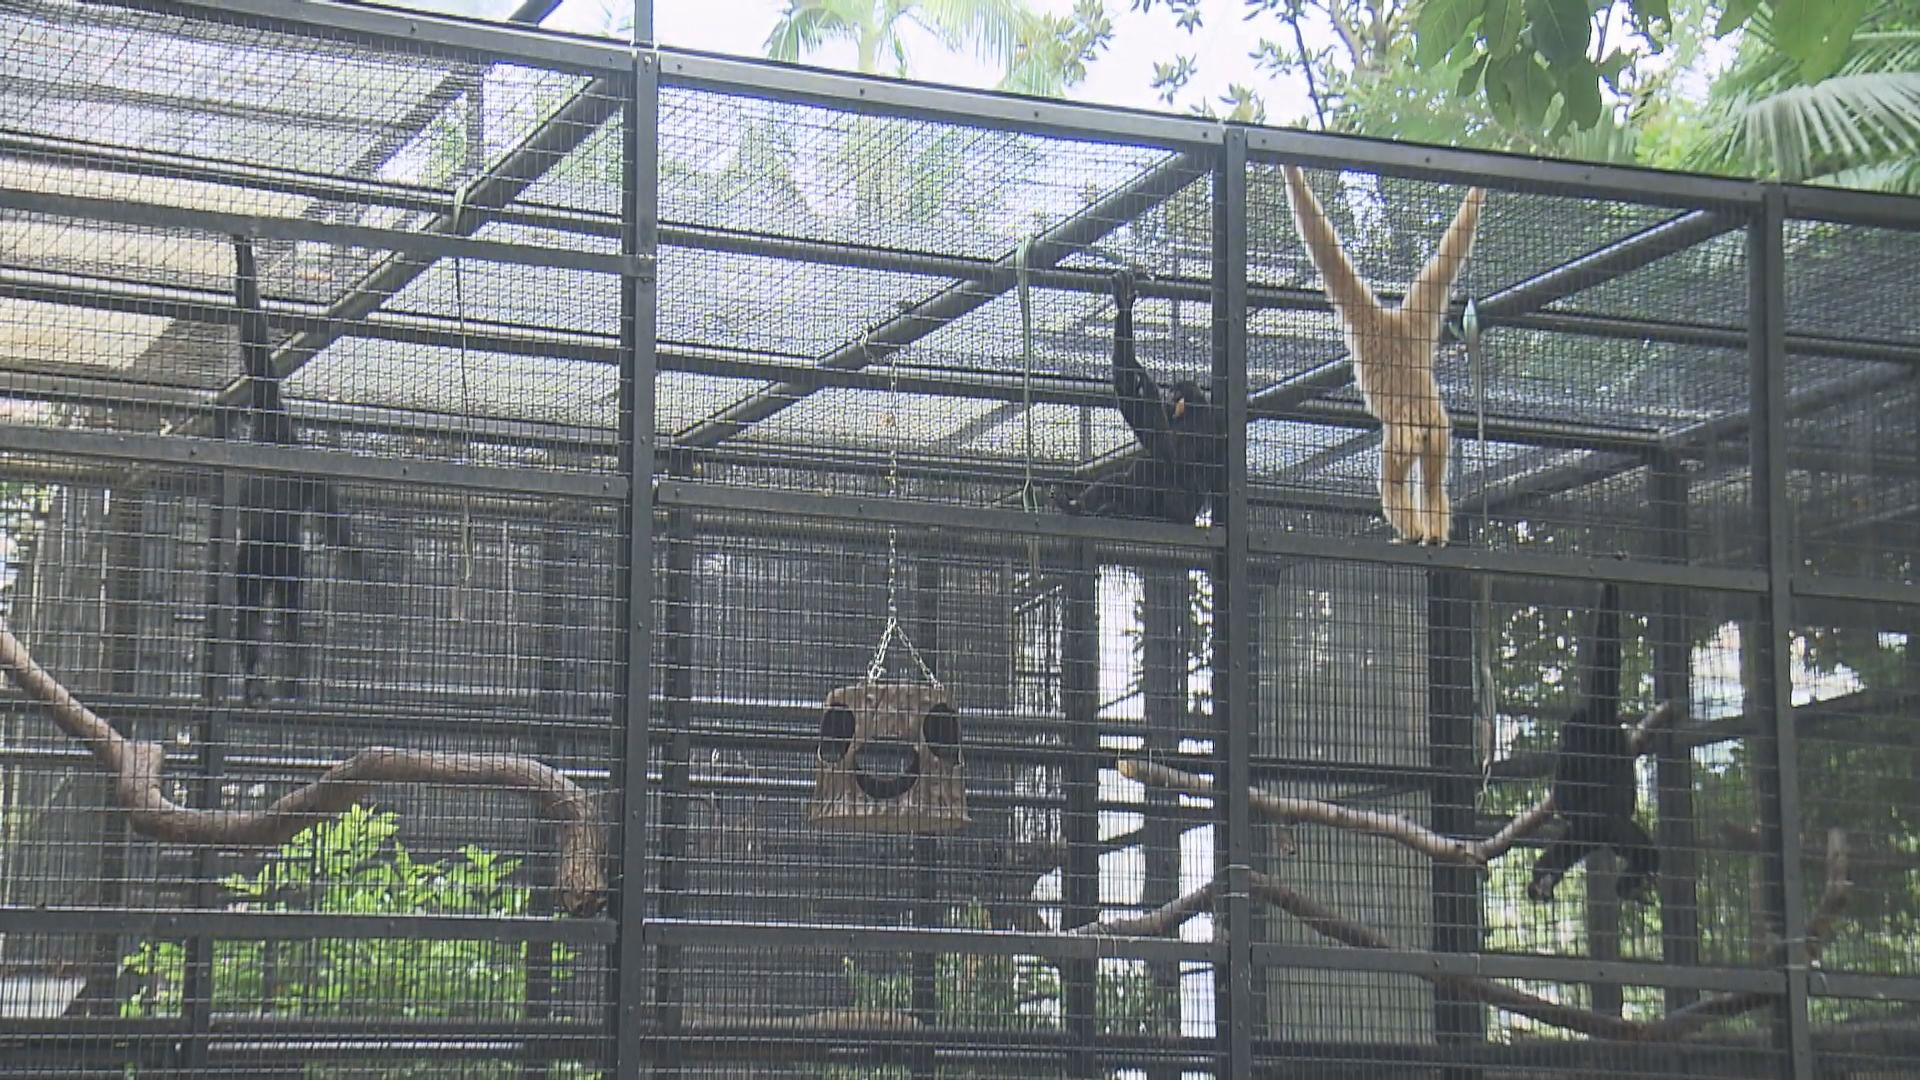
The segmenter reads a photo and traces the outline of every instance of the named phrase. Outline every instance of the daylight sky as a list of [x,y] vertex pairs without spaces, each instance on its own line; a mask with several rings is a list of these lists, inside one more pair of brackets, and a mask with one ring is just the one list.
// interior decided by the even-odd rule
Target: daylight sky
[[[1108,0],[1115,31],[1111,46],[1089,68],[1087,80],[1069,95],[1073,100],[1166,111],[1150,86],[1154,61],[1169,61],[1177,54],[1196,55],[1202,68],[1195,85],[1216,96],[1234,81],[1255,85],[1267,100],[1270,123],[1289,123],[1308,114],[1311,106],[1299,79],[1275,80],[1255,71],[1249,55],[1261,32],[1275,33],[1273,20],[1243,21],[1243,0],[1199,0],[1204,25],[1191,36],[1179,30],[1163,5],[1146,14],[1131,8],[1132,0]],[[766,38],[785,7],[785,0],[657,0],[656,31],[661,44],[742,56],[763,56]],[[912,77],[924,81],[968,87],[989,87],[998,79],[998,71],[970,56],[949,54],[931,37],[909,35]],[[544,25],[582,32],[605,32],[609,10],[625,13],[631,0],[567,0]],[[514,5],[496,0],[419,0],[406,6],[447,8],[491,15]],[[851,67],[851,46],[838,46],[807,59],[822,67]],[[1073,0],[1028,0],[1033,9],[1062,15],[1071,10]],[[1318,48],[1331,43],[1330,31],[1323,30],[1318,40],[1310,34],[1309,45]]]

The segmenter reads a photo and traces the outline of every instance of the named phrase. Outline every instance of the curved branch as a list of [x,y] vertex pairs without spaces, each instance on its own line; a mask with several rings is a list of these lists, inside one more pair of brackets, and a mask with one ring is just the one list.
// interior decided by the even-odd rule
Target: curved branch
[[[1318,800],[1277,795],[1257,790],[1250,791],[1250,805],[1256,814],[1284,825],[1302,820],[1350,831],[1376,835],[1396,842],[1441,861],[1484,867],[1473,845],[1437,834],[1417,823],[1394,814],[1356,809]],[[1118,769],[1125,777],[1156,786],[1179,789],[1198,795],[1212,795],[1215,789],[1211,778],[1174,769],[1148,761],[1128,758],[1119,760]]]
[[1066,931],[1070,935],[1093,936],[1165,937],[1173,934],[1190,919],[1210,908],[1221,882],[1216,879],[1143,915],[1120,917],[1092,922]]
[[524,792],[534,799],[543,817],[559,825],[559,860],[555,878],[563,908],[576,915],[593,914],[605,900],[605,833],[589,793],[551,766],[520,755],[436,752],[384,747],[367,748],[327,770],[320,778],[255,811],[211,810],[183,806],[166,797],[162,783],[166,750],[158,743],[129,740],[76,698],[35,660],[4,622],[0,622],[0,663],[28,696],[44,704],[61,730],[85,747],[114,777],[115,802],[128,811],[132,828],[142,835],[167,842],[226,847],[282,844],[310,825],[343,812],[360,801],[375,783],[450,784],[499,787]]
[[[1652,1021],[1637,1021],[1551,1001],[1484,977],[1414,971],[1415,976],[1467,998],[1556,1027],[1595,1038],[1643,1042],[1672,1041],[1684,1038],[1714,1023],[1768,1006],[1775,995],[1757,992],[1728,993],[1705,998]],[[1356,948],[1393,952],[1397,947],[1384,933],[1351,919],[1267,875],[1255,872],[1250,877],[1251,895],[1288,913],[1320,936]],[[1169,936],[1191,917],[1210,907],[1224,880],[1217,876],[1213,881],[1149,913],[1088,924],[1068,933],[1125,936]],[[1851,890],[1844,832],[1835,828],[1828,835],[1826,884],[1822,899],[1809,919],[1805,945],[1806,963],[1817,961]],[[1787,943],[1775,944],[1774,963],[1797,962]]]

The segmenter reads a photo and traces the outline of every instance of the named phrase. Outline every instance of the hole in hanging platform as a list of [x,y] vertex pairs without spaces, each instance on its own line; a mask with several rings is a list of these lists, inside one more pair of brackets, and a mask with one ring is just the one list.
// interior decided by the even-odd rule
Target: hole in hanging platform
[[925,738],[933,752],[943,760],[949,762],[957,760],[960,740],[960,724],[956,710],[950,704],[940,703],[932,706],[925,717],[924,724]]
[[855,730],[855,720],[851,709],[843,704],[834,704],[827,709],[822,717],[820,744],[817,753],[822,764],[834,765],[843,761],[850,746]]
[[879,801],[896,799],[910,791],[920,778],[920,764],[918,752],[913,744],[893,739],[877,739],[869,738],[855,753],[852,766],[858,787],[870,798]]

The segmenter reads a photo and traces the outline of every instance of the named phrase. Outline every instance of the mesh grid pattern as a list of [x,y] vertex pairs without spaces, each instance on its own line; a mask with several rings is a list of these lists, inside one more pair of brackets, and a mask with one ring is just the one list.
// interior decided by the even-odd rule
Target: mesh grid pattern
[[[1449,551],[1394,546],[1379,480],[1403,445],[1355,380],[1327,275],[1300,238],[1279,159],[1237,165],[1233,132],[1034,103],[1034,130],[952,111],[952,96],[682,55],[655,65],[600,44],[318,6],[365,34],[167,4],[52,3],[1,11],[0,614],[12,638],[91,713],[69,705],[10,653],[0,708],[0,1077],[1111,1077],[1589,1077],[1897,1076],[1915,1051],[1910,740],[1915,342],[1899,278],[1913,230],[1788,220],[1744,187],[1693,208],[1536,190],[1515,163],[1493,166],[1471,258],[1435,311],[1434,390],[1449,413]],[[1307,172],[1360,277],[1392,306],[1436,250],[1476,173],[1445,153],[1411,162],[1357,143],[1351,168]],[[1600,686],[1602,580],[1619,584],[1619,721],[1580,725]],[[1204,417],[1244,370],[1249,422],[1156,445],[1152,418]],[[1756,358],[1785,354],[1783,415],[1766,427]],[[1122,412],[1127,344],[1163,398]],[[1749,341],[1775,285],[1784,289],[1786,341]],[[1194,505],[1145,500],[1175,465]],[[1249,484],[1206,485],[1238,442]],[[1245,285],[1246,326],[1221,323]]]

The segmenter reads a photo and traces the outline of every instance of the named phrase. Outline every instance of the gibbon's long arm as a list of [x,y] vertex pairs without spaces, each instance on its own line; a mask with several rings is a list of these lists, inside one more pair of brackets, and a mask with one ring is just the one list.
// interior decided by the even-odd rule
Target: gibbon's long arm
[[1161,389],[1138,362],[1134,343],[1133,309],[1135,297],[1133,271],[1123,269],[1114,276],[1114,296],[1116,301],[1115,332],[1112,366],[1118,408],[1147,453],[1172,464],[1178,464],[1177,449],[1174,445],[1173,424]]
[[1282,168],[1290,194],[1290,203],[1297,229],[1323,279],[1329,298],[1341,315],[1350,322],[1380,310],[1381,305],[1374,292],[1358,274],[1326,216],[1323,208],[1298,167],[1289,165]]
[[[1283,168],[1296,227],[1322,277],[1331,302],[1349,322],[1381,310],[1383,306],[1369,285],[1360,277],[1299,167],[1289,165]],[[1470,188],[1434,253],[1410,285],[1401,308],[1429,315],[1437,321],[1445,312],[1448,293],[1471,252],[1485,195],[1482,188]]]
[[1447,309],[1448,294],[1471,252],[1477,233],[1477,225],[1484,198],[1484,191],[1477,187],[1469,190],[1436,250],[1409,288],[1401,307],[1407,310],[1428,315],[1436,321],[1443,317]]

